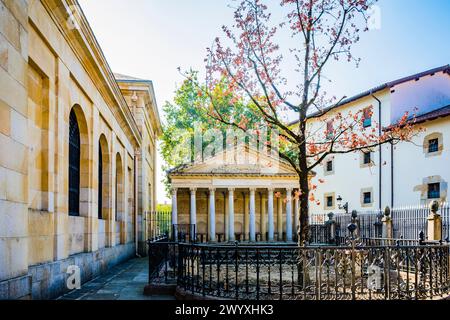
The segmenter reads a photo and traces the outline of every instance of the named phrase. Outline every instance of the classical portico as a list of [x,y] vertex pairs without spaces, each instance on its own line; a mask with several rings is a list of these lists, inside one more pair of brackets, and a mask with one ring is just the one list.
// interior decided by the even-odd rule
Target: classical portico
[[[212,242],[232,241],[236,240],[253,242],[260,241],[294,241],[297,227],[299,204],[294,195],[298,188],[298,176],[287,163],[279,161],[275,169],[265,170],[262,164],[269,159],[246,150],[247,164],[227,164],[222,162],[223,155],[219,155],[199,164],[194,164],[178,168],[168,173],[171,179],[173,208],[172,217],[173,224],[184,225],[195,225],[195,232],[198,240]],[[250,160],[256,156],[254,163]]]

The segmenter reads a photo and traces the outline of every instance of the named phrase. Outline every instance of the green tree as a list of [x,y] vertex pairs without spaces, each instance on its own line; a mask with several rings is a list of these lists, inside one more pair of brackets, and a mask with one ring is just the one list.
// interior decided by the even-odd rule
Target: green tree
[[[194,136],[196,129],[203,133],[209,129],[217,129],[221,131],[225,147],[227,129],[236,127],[236,121],[230,122],[219,122],[216,120],[217,114],[216,109],[219,104],[221,107],[221,115],[230,119],[239,119],[238,126],[248,126],[256,124],[258,120],[253,109],[253,105],[246,105],[239,101],[234,101],[233,88],[224,80],[215,85],[214,90],[210,91],[197,87],[198,72],[190,70],[188,77],[176,91],[173,102],[166,102],[163,107],[163,111],[165,115],[165,121],[163,125],[163,131],[161,147],[161,153],[166,163],[162,168],[166,172],[171,169],[187,164],[194,161]],[[213,95],[216,103],[215,109],[210,103],[210,97],[206,97],[203,92]],[[203,150],[214,140],[212,139],[203,139],[202,146]],[[166,188],[168,195],[170,186],[167,176],[164,181]],[[229,108],[232,104],[233,108]]]

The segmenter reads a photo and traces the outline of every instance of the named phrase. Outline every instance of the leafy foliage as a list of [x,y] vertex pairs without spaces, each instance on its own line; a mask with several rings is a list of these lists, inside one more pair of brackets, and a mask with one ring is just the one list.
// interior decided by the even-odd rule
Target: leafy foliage
[[[363,127],[364,118],[373,114],[372,108],[344,113],[334,110],[345,98],[329,97],[322,87],[325,67],[334,61],[342,59],[358,64],[360,59],[353,56],[351,47],[359,41],[361,32],[367,30],[367,11],[376,0],[281,0],[278,5],[271,1],[253,0],[241,0],[235,10],[233,26],[223,26],[224,39],[216,38],[213,47],[209,48],[206,63],[206,79],[202,82],[188,73],[185,77],[201,92],[203,115],[213,118],[217,123],[236,127],[246,132],[263,127],[278,130],[280,139],[278,146],[268,146],[277,151],[281,159],[287,161],[298,174],[300,188],[296,195],[301,200],[299,240],[300,244],[307,238],[308,228],[309,201],[314,201],[314,192],[317,187],[308,179],[314,168],[330,155],[369,150],[385,143],[395,143],[410,139],[413,132],[408,113],[390,130],[382,132],[380,125],[375,123],[369,130]],[[296,76],[285,79],[282,64],[286,56],[290,56],[295,63],[290,67],[296,71]],[[294,47],[282,48],[277,42],[277,34],[284,32],[293,39]],[[275,22],[270,8],[283,9],[286,14],[282,22]],[[296,125],[289,124],[282,116],[285,111],[295,112],[297,119]],[[238,112],[242,106],[249,106],[242,112]]]

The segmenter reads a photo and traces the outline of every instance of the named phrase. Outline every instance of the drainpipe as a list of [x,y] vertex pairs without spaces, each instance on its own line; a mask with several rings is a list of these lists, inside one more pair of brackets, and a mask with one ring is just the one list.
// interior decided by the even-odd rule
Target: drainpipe
[[[382,210],[382,145],[380,145],[379,148],[379,210]],[[381,116],[381,112],[382,102],[373,94],[370,95],[378,102],[378,118],[379,128],[379,137],[381,137],[382,133]]]
[[394,146],[392,142],[391,145],[391,208],[394,208]]

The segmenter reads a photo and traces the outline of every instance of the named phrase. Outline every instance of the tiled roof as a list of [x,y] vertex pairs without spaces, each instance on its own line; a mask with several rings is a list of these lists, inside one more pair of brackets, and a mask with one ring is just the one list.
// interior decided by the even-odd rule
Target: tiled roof
[[416,116],[415,123],[422,123],[428,121],[434,120],[438,118],[445,117],[450,115],[450,105],[439,109],[435,110],[417,117]]
[[[445,107],[444,107],[416,117],[412,118],[408,121],[414,121],[414,124],[418,124],[423,123],[429,121],[436,120],[436,119],[445,117],[450,116],[450,105]],[[395,127],[395,125],[391,125],[383,129],[384,131],[388,131]]]

